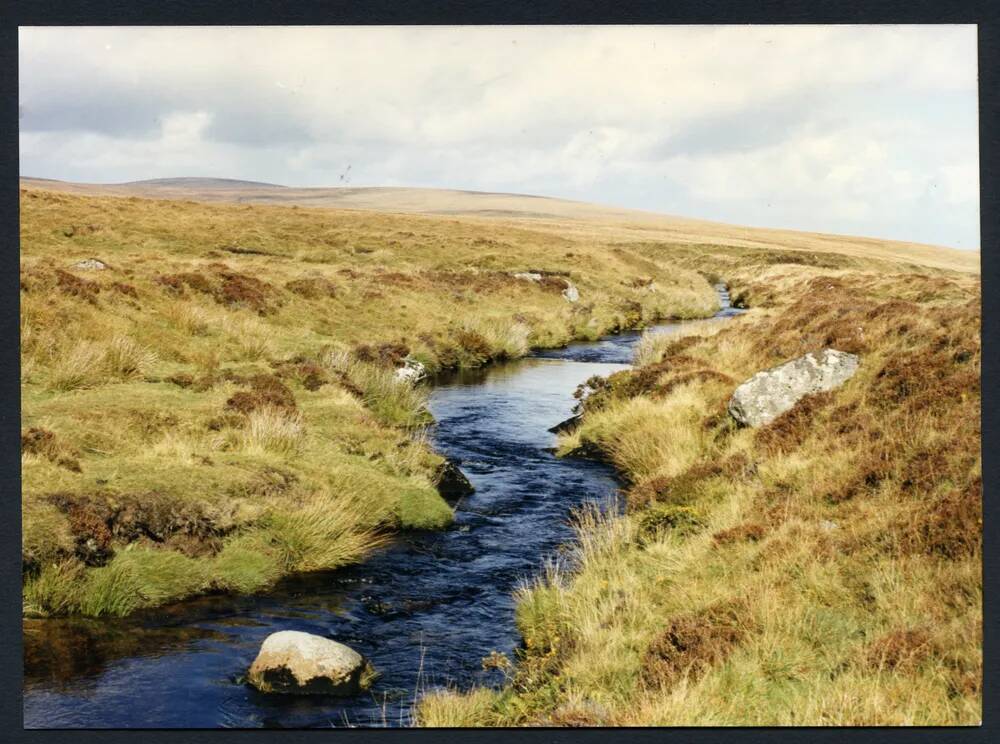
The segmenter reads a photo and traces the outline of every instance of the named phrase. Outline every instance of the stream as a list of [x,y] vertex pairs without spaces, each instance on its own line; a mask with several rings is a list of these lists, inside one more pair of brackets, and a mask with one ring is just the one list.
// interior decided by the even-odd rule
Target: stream
[[[482,670],[482,658],[494,650],[510,654],[518,645],[512,591],[573,537],[566,519],[572,509],[585,502],[614,500],[619,485],[609,465],[579,458],[558,459],[551,453],[556,437],[547,430],[572,414],[575,387],[594,375],[606,375],[627,366],[642,332],[634,331],[536,353],[519,360],[450,375],[433,385],[429,406],[436,421],[431,440],[435,450],[455,460],[477,490],[456,504],[455,525],[442,532],[406,532],[358,566],[288,578],[267,594],[247,597],[213,596],[186,601],[127,620],[52,619],[25,625],[24,727],[29,728],[153,728],[406,726],[416,693],[441,686],[452,688],[502,684],[499,672]],[[372,689],[352,698],[264,695],[241,681],[265,637],[279,630],[301,630],[342,641],[367,656],[382,674]],[[721,284],[719,318],[736,314]],[[666,323],[649,329],[657,333],[675,333],[684,323]]]

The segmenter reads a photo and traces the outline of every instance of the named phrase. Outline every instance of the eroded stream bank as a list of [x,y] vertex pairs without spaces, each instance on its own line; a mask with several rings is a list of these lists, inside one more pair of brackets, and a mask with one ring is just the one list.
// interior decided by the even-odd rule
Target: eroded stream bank
[[[565,516],[582,502],[613,497],[618,486],[610,466],[580,459],[557,459],[550,453],[556,437],[547,430],[570,415],[575,387],[594,375],[606,375],[628,364],[641,332],[630,332],[532,355],[518,361],[455,375],[436,384],[429,403],[436,422],[432,440],[436,450],[458,461],[477,491],[457,505],[454,527],[443,532],[405,534],[361,565],[287,580],[268,595],[253,597],[206,597],[149,614],[157,620],[96,621],[64,620],[33,624],[45,638],[27,639],[24,719],[26,727],[293,727],[359,725],[405,725],[415,689],[444,685],[461,687],[499,682],[496,673],[482,670],[481,659],[493,650],[509,652],[518,644],[511,593],[519,580],[538,571],[543,559],[571,536]],[[370,692],[352,699],[267,696],[250,689],[241,679],[265,637],[278,630],[300,630],[338,639],[368,656],[383,675]],[[720,287],[721,317],[732,314],[727,293]],[[682,325],[657,325],[657,332],[673,332]]]

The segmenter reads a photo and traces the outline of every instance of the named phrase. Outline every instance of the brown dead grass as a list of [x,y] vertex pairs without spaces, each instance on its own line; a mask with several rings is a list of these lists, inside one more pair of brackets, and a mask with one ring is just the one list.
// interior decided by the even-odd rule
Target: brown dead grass
[[911,519],[901,525],[903,534],[901,547],[904,552],[943,557],[950,560],[961,560],[978,556],[982,548],[983,500],[981,477],[977,477],[963,489],[951,489],[925,506],[926,511],[918,518]]
[[337,292],[336,285],[328,279],[321,277],[305,278],[297,279],[286,282],[285,287],[288,290],[306,298],[315,300],[325,298],[331,298],[336,296]]
[[21,446],[22,452],[32,454],[44,456],[50,459],[58,455],[58,448],[56,444],[56,438],[53,432],[37,427],[33,427],[21,433]]
[[65,294],[85,301],[91,304],[96,304],[101,288],[98,282],[93,281],[82,278],[63,270],[57,268],[55,275],[58,289]]
[[764,538],[767,533],[767,529],[764,525],[757,523],[744,523],[718,532],[713,535],[714,542],[719,545],[726,545],[734,543],[747,542],[758,542]]
[[158,276],[155,281],[168,292],[179,297],[185,296],[185,289],[210,296],[219,304],[234,308],[245,308],[262,315],[272,314],[280,302],[274,287],[261,279],[234,271],[224,264],[210,264],[211,273],[184,272]]
[[666,626],[650,643],[642,659],[641,670],[642,681],[646,686],[668,689],[683,677],[693,680],[712,667],[721,663],[741,643],[753,626],[753,620],[746,601],[729,601],[716,604],[702,610],[674,618]]
[[294,393],[275,375],[254,375],[245,381],[250,390],[240,391],[231,396],[226,402],[225,410],[246,414],[266,408],[271,408],[291,412],[297,409]]
[[830,404],[834,397],[831,393],[820,393],[806,396],[797,402],[791,409],[780,415],[768,424],[756,430],[757,446],[780,453],[788,452],[800,446],[814,430],[814,421],[817,411]]
[[78,459],[79,454],[75,449],[69,448],[61,443],[53,432],[37,427],[33,427],[21,433],[21,453],[43,457],[49,461],[72,472],[78,473],[83,472]]
[[935,649],[930,634],[924,629],[909,629],[907,630],[895,630],[875,640],[866,650],[865,661],[870,668],[877,670],[904,671],[918,665],[932,655]]
[[275,373],[279,378],[293,380],[309,391],[314,391],[331,382],[331,377],[328,369],[312,359],[300,355],[291,359],[272,363]]
[[355,347],[353,352],[355,357],[361,361],[374,363],[381,366],[390,367],[398,366],[409,353],[409,348],[406,344],[399,342],[388,342],[375,345],[361,344]]

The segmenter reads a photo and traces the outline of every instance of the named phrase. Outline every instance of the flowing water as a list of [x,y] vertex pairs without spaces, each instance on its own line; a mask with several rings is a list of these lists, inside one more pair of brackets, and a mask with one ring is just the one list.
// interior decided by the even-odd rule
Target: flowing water
[[[444,532],[406,533],[361,565],[288,579],[267,595],[254,597],[206,597],[147,613],[143,618],[118,621],[55,620],[27,624],[23,722],[30,728],[145,728],[389,726],[407,725],[415,691],[444,686],[499,685],[498,672],[482,670],[482,658],[494,650],[510,653],[517,645],[512,592],[520,581],[537,574],[544,561],[572,537],[566,518],[582,502],[613,499],[618,485],[610,466],[576,458],[557,459],[551,452],[556,437],[547,430],[572,414],[574,388],[594,375],[606,375],[628,365],[641,332],[629,332],[556,350],[540,351],[524,359],[450,376],[434,385],[429,406],[437,422],[432,437],[435,450],[456,460],[477,490],[457,504],[454,526]],[[382,674],[372,689],[353,698],[262,695],[243,683],[242,677],[266,636],[279,630],[300,630],[343,641],[368,657]],[[725,288],[720,286],[721,318],[733,314]],[[682,323],[655,326],[652,332],[673,333]]]

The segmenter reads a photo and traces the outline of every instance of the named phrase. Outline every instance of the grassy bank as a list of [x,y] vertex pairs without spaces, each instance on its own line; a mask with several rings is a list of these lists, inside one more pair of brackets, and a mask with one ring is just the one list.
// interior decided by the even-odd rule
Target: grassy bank
[[[845,256],[704,247],[672,250],[675,259],[732,278],[734,295],[754,308],[739,320],[697,323],[684,335],[645,339],[637,352],[637,368],[588,383],[580,429],[560,439],[562,454],[583,450],[606,457],[628,479],[626,511],[620,517],[589,509],[577,515],[577,538],[570,556],[518,593],[517,622],[524,644],[513,659],[495,656],[483,663],[505,670],[509,682],[500,690],[426,694],[415,711],[421,725],[974,725],[981,719],[982,643],[980,397],[980,284],[976,276]],[[724,410],[734,387],[754,373],[824,346],[860,354],[861,369],[842,389],[809,397],[763,429],[736,429]],[[664,247],[632,246],[650,257]]]
[[[393,530],[444,527],[452,512],[434,488],[441,461],[419,432],[428,419],[422,389],[396,379],[394,371],[404,360],[417,360],[432,371],[522,355],[532,346],[552,346],[669,316],[698,317],[713,311],[716,297],[703,276],[670,260],[617,246],[605,235],[562,237],[544,229],[497,221],[282,207],[229,205],[72,195],[37,189],[21,189],[21,336],[24,611],[30,615],[120,615],[202,592],[260,592],[287,573],[334,567],[357,560]],[[563,295],[570,284],[580,292],[576,303]],[[102,271],[77,263],[99,259]]]

